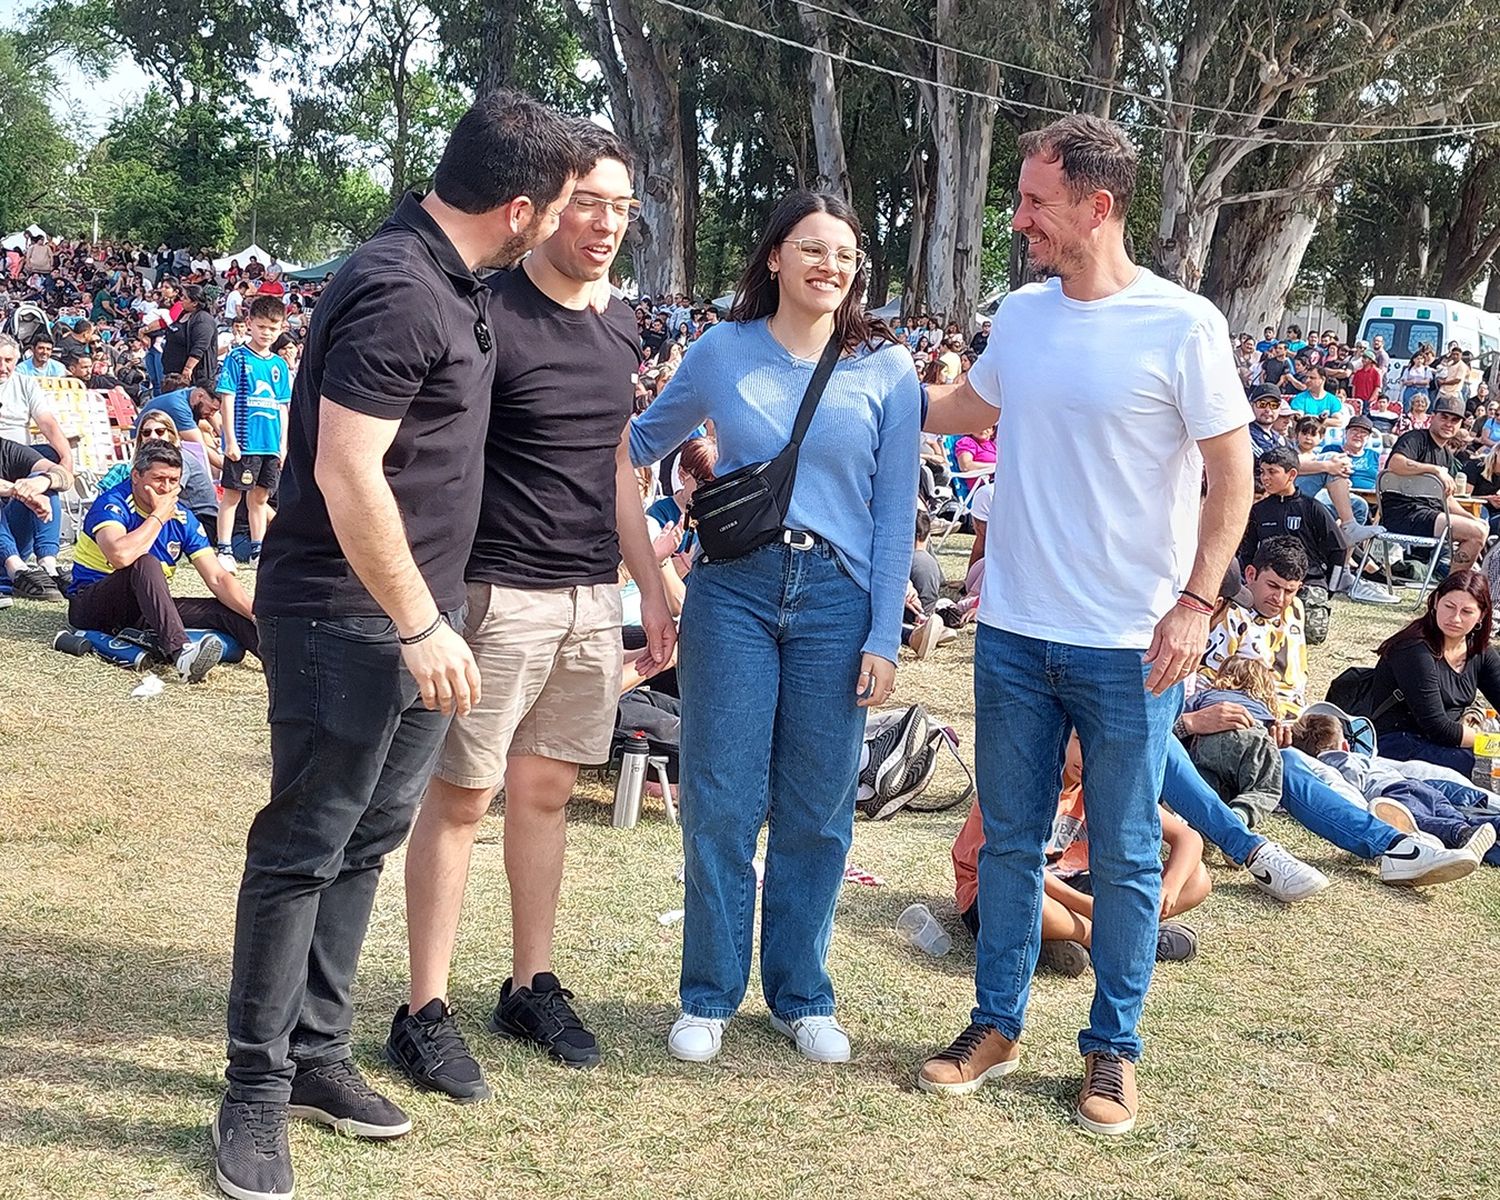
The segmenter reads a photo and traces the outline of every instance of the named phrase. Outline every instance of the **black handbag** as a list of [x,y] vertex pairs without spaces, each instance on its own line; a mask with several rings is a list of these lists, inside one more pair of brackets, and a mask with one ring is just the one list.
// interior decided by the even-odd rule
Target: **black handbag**
[[718,563],[740,557],[778,538],[783,531],[792,493],[800,447],[829,378],[843,348],[837,334],[826,345],[805,392],[787,446],[771,460],[746,465],[697,490],[689,506],[689,523],[696,533],[706,560]]

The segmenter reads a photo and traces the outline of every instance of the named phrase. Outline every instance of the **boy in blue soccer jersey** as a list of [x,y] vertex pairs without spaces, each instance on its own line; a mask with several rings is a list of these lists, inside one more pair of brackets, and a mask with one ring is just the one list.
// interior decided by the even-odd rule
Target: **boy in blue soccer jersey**
[[279,296],[258,296],[248,307],[249,343],[234,348],[223,362],[216,388],[221,400],[224,462],[221,479],[223,490],[217,522],[217,555],[222,566],[231,573],[237,569],[232,547],[235,513],[243,492],[246,497],[252,563],[257,562],[269,517],[269,498],[277,485],[286,452],[287,409],[291,394],[291,372],[285,360],[270,350],[285,324],[285,308]]
[[[179,503],[182,468],[181,450],[166,441],[151,441],[137,451],[128,480],[99,494],[87,512],[77,538],[74,570],[68,592],[70,625],[115,634],[128,627],[144,628],[153,635],[158,647],[187,682],[200,682],[225,651],[223,639],[211,633],[194,643],[187,637],[186,627],[223,631],[259,657],[258,637],[249,598],[232,577],[222,569],[197,518]],[[169,579],[183,558],[191,562],[215,598],[172,598]]]

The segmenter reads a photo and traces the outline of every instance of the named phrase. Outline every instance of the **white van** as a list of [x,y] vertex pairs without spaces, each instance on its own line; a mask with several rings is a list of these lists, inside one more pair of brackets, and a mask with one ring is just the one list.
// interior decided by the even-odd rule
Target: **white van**
[[1457,342],[1463,350],[1471,351],[1480,363],[1487,368],[1493,355],[1500,350],[1500,316],[1469,304],[1441,298],[1392,295],[1377,295],[1366,304],[1357,338],[1372,346],[1375,336],[1381,336],[1394,365],[1404,367],[1419,345],[1426,343],[1440,356],[1446,352],[1450,343]]

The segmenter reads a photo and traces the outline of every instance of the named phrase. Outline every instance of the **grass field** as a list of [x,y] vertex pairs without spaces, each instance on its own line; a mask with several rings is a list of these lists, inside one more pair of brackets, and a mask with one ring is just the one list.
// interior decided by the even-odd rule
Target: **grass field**
[[[1500,875],[1491,871],[1432,893],[1384,889],[1371,870],[1282,820],[1273,834],[1331,874],[1336,886],[1311,903],[1289,910],[1261,898],[1242,873],[1214,868],[1215,894],[1190,919],[1202,939],[1197,961],[1160,970],[1145,1012],[1141,1127],[1124,1143],[1099,1145],[1068,1124],[1081,1067],[1074,1041],[1091,997],[1091,980],[1038,977],[1019,1073],[968,1101],[943,1102],[912,1086],[921,1058],[963,1028],[972,999],[973,949],[953,910],[948,850],[964,810],[857,825],[852,860],[887,880],[882,888],[846,887],[839,908],[831,965],[856,1059],[844,1068],[815,1068],[768,1028],[757,982],[716,1063],[692,1068],[667,1057],[681,932],[657,916],[681,905],[679,842],[655,809],[634,832],[612,830],[603,788],[589,784],[574,807],[558,940],[558,970],[606,1048],[602,1070],[570,1074],[484,1033],[480,1024],[507,972],[508,902],[496,812],[477,847],[452,995],[497,1097],[467,1109],[413,1092],[384,1070],[377,1053],[406,981],[400,855],[388,864],[357,986],[357,1060],[415,1117],[415,1132],[391,1145],[371,1147],[297,1125],[292,1137],[300,1197],[1195,1197],[1314,1200],[1330,1197],[1493,1197],[1500,1193],[1488,1035],[1500,1008]],[[253,666],[222,669],[192,691],[174,681],[154,700],[131,699],[132,674],[49,650],[62,610],[19,601],[0,622],[0,1195],[23,1197],[185,1197],[211,1192],[207,1123],[220,1095],[232,911],[246,826],[267,792],[263,678]],[[902,700],[919,699],[971,739],[970,636],[902,669]],[[1339,604],[1331,644],[1314,653],[1315,691],[1407,613]],[[897,939],[895,917],[912,901],[926,901],[956,936],[947,958],[926,959]],[[962,575],[961,538],[944,558],[948,576]],[[933,787],[958,786],[950,763]]]

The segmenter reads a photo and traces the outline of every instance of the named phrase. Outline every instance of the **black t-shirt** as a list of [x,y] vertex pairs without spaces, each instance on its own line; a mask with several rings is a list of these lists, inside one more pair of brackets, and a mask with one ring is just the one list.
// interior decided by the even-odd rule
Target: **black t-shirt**
[[483,318],[483,286],[411,192],[373,238],[356,250],[328,287],[311,320],[289,412],[288,457],[280,485],[278,517],[268,532],[257,580],[256,609],[261,614],[308,617],[375,616],[382,612],[343,556],[314,474],[320,397],[360,413],[401,423],[383,462],[414,559],[441,611],[456,611],[464,601],[464,570],[478,517],[488,405],[495,355],[482,350],[476,324]]
[[1347,547],[1332,514],[1318,500],[1295,490],[1290,496],[1267,495],[1251,507],[1247,529],[1239,549],[1240,562],[1250,564],[1260,542],[1273,537],[1296,536],[1303,544],[1309,563],[1307,583],[1327,587],[1334,567],[1342,563]]
[[43,456],[29,446],[8,439],[0,438],[0,479],[13,483],[21,480],[32,474],[37,464],[44,462]]
[[1264,362],[1262,368],[1262,378],[1264,383],[1274,386],[1279,386],[1283,376],[1291,367],[1291,361],[1272,358],[1267,358]]
[[496,366],[485,456],[483,501],[467,579],[523,589],[543,589],[616,582],[620,559],[616,523],[616,450],[632,410],[639,353],[636,322],[627,305],[614,300],[604,314],[562,308],[539,290],[522,267],[490,278],[489,319],[496,345]]
[[214,317],[205,310],[200,309],[183,315],[167,329],[162,350],[162,366],[165,374],[172,375],[181,372],[188,358],[195,356],[199,359],[190,379],[190,384],[213,390],[216,384],[219,370],[218,355],[218,328]]
[[[1392,455],[1401,455],[1415,462],[1440,466],[1449,476],[1456,477],[1459,469],[1455,455],[1435,442],[1427,430],[1411,430],[1397,439],[1391,450]],[[1381,499],[1383,515],[1407,521],[1420,520],[1426,514],[1434,514],[1442,510],[1442,503],[1435,498],[1385,493]]]

